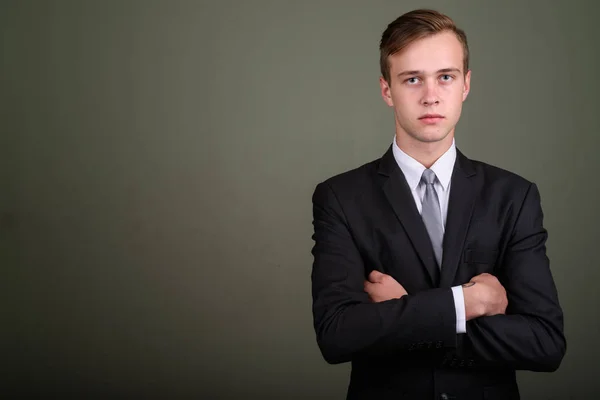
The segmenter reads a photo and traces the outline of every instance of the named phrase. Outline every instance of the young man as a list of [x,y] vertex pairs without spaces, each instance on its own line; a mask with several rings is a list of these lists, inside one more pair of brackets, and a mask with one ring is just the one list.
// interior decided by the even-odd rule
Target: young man
[[512,173],[465,157],[455,146],[454,131],[470,88],[469,56],[466,36],[449,17],[431,10],[417,10],[399,17],[388,26],[381,39],[381,95],[395,115],[396,138],[382,158],[320,183],[313,194],[314,235],[312,283],[314,324],[321,353],[329,363],[353,362],[347,399],[519,399],[515,370],[556,371],[566,351],[562,313],[545,249],[546,234],[537,186]]

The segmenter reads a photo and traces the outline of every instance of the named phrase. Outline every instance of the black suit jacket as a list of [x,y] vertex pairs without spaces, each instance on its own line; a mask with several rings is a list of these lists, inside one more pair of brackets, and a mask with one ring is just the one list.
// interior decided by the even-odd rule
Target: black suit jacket
[[[326,361],[333,364],[352,361],[352,369],[347,399],[519,399],[514,370],[555,371],[558,367],[567,348],[563,331],[563,316],[546,254],[547,233],[543,226],[543,215],[536,185],[510,172],[466,158],[459,150],[452,175],[441,270],[437,267],[431,243],[403,173],[396,163],[391,147],[382,158],[320,183],[313,194],[314,236],[312,281],[314,325],[319,347]],[[483,317],[468,321],[466,334],[456,334],[456,315],[451,287],[465,283],[483,271],[495,275],[506,289],[508,300],[506,315]],[[401,298],[372,304],[363,289],[363,282],[373,269],[389,274],[402,284],[409,294]]]

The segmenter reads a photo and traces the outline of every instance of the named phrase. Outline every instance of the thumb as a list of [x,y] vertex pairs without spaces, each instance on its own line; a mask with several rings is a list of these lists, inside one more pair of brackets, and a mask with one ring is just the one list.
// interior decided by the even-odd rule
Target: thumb
[[379,282],[380,282],[385,275],[385,274],[382,273],[376,270],[373,270],[369,275],[369,281],[374,283]]
[[482,282],[486,280],[491,275],[487,273],[482,273],[480,274],[475,276],[469,281],[474,282]]

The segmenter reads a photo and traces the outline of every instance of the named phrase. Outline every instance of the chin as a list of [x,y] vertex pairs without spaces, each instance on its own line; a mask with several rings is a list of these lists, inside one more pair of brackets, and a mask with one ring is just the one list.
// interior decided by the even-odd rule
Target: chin
[[425,143],[434,143],[442,141],[447,138],[449,133],[444,133],[444,134],[436,132],[437,133],[430,133],[432,134],[424,133],[420,133],[412,137],[414,138],[420,142]]
[[443,127],[439,126],[431,126],[425,127],[412,125],[414,126],[407,127],[408,129],[403,128],[400,130],[405,138],[411,141],[425,144],[432,143],[437,143],[446,140],[452,132],[452,129],[450,129],[446,126]]

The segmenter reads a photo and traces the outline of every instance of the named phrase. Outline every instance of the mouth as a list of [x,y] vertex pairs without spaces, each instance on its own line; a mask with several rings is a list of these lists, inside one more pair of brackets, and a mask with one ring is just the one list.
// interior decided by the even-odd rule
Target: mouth
[[420,116],[418,119],[424,123],[427,124],[434,124],[444,119],[444,116],[437,114],[427,114]]

